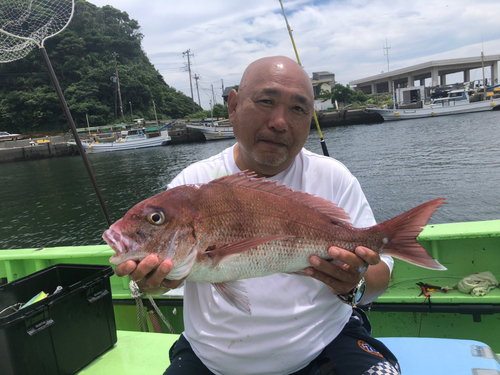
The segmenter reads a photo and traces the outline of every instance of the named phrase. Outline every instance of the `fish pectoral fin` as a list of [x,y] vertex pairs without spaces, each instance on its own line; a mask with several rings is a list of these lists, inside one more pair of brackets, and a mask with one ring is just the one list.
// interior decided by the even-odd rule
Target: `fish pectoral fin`
[[234,281],[230,282],[222,283],[217,283],[211,284],[223,298],[225,301],[242,312],[248,315],[251,315],[250,303],[246,295],[246,290],[240,281]]
[[212,266],[217,264],[224,259],[230,256],[236,255],[243,252],[262,244],[273,241],[288,238],[293,238],[296,236],[290,235],[273,235],[275,236],[259,237],[251,238],[221,246],[212,250],[208,250],[203,254],[212,259]]

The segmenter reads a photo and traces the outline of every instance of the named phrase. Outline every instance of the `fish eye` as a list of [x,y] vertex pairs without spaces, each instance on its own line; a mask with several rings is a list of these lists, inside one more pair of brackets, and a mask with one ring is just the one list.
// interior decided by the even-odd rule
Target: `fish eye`
[[152,224],[156,225],[160,225],[164,223],[165,219],[165,217],[163,213],[161,212],[153,212],[148,215],[148,221]]

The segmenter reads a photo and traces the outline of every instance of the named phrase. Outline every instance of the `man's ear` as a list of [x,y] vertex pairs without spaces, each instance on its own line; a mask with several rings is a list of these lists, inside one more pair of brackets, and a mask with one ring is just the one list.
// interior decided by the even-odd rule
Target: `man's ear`
[[230,119],[231,117],[234,113],[236,109],[238,100],[238,94],[236,90],[232,89],[229,95],[228,100],[228,111]]

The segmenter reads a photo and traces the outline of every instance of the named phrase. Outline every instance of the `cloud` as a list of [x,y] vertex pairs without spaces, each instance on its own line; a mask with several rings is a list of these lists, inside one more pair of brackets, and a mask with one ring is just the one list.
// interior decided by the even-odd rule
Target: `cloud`
[[[438,59],[477,56],[481,53],[483,40],[485,54],[497,54],[500,46],[496,14],[500,14],[500,2],[496,0],[473,1],[467,0],[441,1],[421,0],[411,2],[403,0],[331,0],[282,0],[302,64],[310,75],[315,71],[332,71],[341,84],[387,71],[386,40],[388,44],[390,70]],[[202,106],[208,110],[212,84],[219,97],[222,92],[222,79],[225,86],[238,84],[244,70],[251,61],[264,56],[277,55],[295,56],[278,0],[255,0],[251,2],[244,0],[213,0],[209,2],[202,0],[173,1],[169,0],[90,0],[99,7],[108,4],[128,13],[131,18],[138,20],[144,34],[143,47],[151,61],[164,76],[167,83],[190,96],[189,78],[186,68],[187,58],[181,54],[189,49],[192,54],[192,71],[200,76]]]

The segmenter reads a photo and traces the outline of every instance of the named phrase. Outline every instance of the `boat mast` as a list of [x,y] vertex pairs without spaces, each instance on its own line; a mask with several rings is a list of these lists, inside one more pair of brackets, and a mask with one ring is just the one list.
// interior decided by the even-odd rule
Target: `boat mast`
[[481,54],[482,62],[482,70],[483,82],[483,86],[484,100],[486,100],[486,84],[485,79],[484,62],[484,55],[482,50]]
[[214,126],[213,117],[213,109],[215,104],[215,100],[214,93],[213,84],[211,84],[212,92],[213,106],[212,104],[212,100],[211,103],[211,117],[212,127]]
[[88,128],[89,138],[90,140],[91,134],[89,124],[88,114],[86,114],[87,126]]
[[396,110],[396,98],[397,100],[395,89],[394,81],[392,81],[392,85],[393,97],[393,110]]
[[154,113],[155,115],[156,123],[158,127],[158,131],[159,129],[159,125],[158,121],[157,116],[155,105],[154,99],[152,102],[153,102]]

